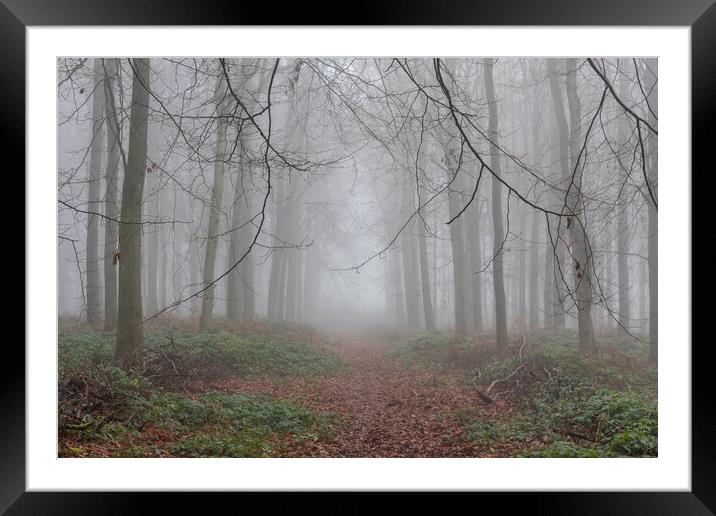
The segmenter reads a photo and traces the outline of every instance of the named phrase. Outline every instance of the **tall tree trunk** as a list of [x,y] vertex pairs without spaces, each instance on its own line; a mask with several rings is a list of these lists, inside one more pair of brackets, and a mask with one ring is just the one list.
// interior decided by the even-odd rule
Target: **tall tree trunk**
[[[255,308],[255,279],[254,262],[250,256],[247,256],[245,260],[241,263],[239,267],[243,280],[242,290],[243,294],[242,304],[243,316],[243,321],[250,321],[256,319]],[[252,237],[249,230],[247,231],[242,246],[245,250],[249,247]],[[251,201],[251,195],[249,191],[249,205],[250,210],[253,205]]]
[[470,268],[469,273],[471,278],[473,309],[473,322],[475,330],[480,331],[483,329],[482,274],[479,272],[482,267],[482,253],[480,225],[481,220],[480,207],[480,200],[476,197],[472,205],[466,212],[470,222],[467,227],[469,235],[469,256]]
[[526,250],[527,240],[525,237],[527,234],[527,211],[523,206],[519,206],[519,210],[521,241],[518,259],[518,266],[519,270],[518,275],[518,318],[520,326],[520,331],[524,331],[527,321],[527,269]]
[[102,292],[100,282],[99,244],[99,224],[101,209],[99,197],[101,185],[102,151],[103,145],[105,96],[104,75],[102,59],[95,58],[93,67],[94,83],[92,109],[92,120],[89,167],[88,176],[88,196],[87,209],[88,213],[87,232],[86,266],[87,292],[86,300],[87,310],[87,323],[94,325],[99,321],[102,308]]
[[399,249],[390,250],[391,272],[391,280],[393,291],[394,310],[396,317],[396,323],[399,329],[405,329],[406,324],[406,320],[402,282],[402,275],[401,271]]
[[566,59],[565,64],[567,73],[565,82],[570,116],[570,167],[573,172],[573,181],[568,185],[567,204],[573,220],[571,224],[571,240],[572,254],[574,261],[574,278],[578,320],[579,347],[582,352],[591,353],[596,351],[596,344],[591,313],[592,297],[592,286],[591,282],[593,258],[588,242],[586,232],[586,219],[582,214],[584,207],[582,191],[582,179],[584,164],[584,158],[580,156],[580,149],[582,144],[580,140],[581,128],[581,109],[576,80],[576,69],[577,65],[575,59]]
[[[506,347],[508,340],[507,321],[502,248],[505,237],[502,212],[502,185],[496,178],[492,176],[492,205],[493,227],[493,275],[495,310],[496,342],[498,348],[502,349]],[[501,173],[500,159],[497,148],[498,142],[498,131],[497,108],[493,77],[493,63],[491,59],[485,59],[485,91],[488,104],[488,134],[493,146],[490,158],[491,167],[495,176],[500,177]]]
[[[285,249],[281,249],[278,256],[279,264],[278,262],[279,270],[278,277],[277,300],[278,305],[277,320],[280,321],[285,321],[286,297],[286,283],[288,264],[288,257]],[[286,241],[283,237],[282,240]]]
[[[215,153],[214,176],[212,191],[208,231],[205,254],[203,277],[203,284],[206,289],[203,293],[199,327],[199,331],[203,332],[208,331],[213,312],[215,284],[213,284],[218,241],[218,228],[224,185],[224,175],[226,156],[226,122],[223,117],[218,119]],[[216,93],[219,114],[225,114],[227,101],[226,88],[223,77],[220,77],[216,89]]]
[[426,230],[422,220],[418,220],[418,237],[421,281],[423,304],[423,309],[426,331],[434,331],[435,325],[432,301],[430,287],[430,277],[428,261]]
[[539,261],[539,245],[538,245],[540,225],[540,212],[533,211],[531,217],[530,246],[530,265],[529,288],[529,328],[533,330],[539,327],[539,282],[538,280],[540,272]]
[[126,368],[135,368],[141,364],[143,352],[143,331],[141,285],[141,226],[143,194],[147,155],[147,135],[149,92],[149,59],[133,59],[134,73],[132,91],[132,103],[130,116],[129,143],[127,162],[123,183],[119,235],[120,251],[118,293],[118,317],[116,351],[117,358]]
[[295,301],[296,307],[295,317],[297,322],[303,321],[303,299],[302,290],[304,286],[303,275],[305,254],[302,252],[298,252],[296,262],[296,303]]
[[110,332],[115,330],[117,322],[117,270],[114,258],[118,245],[118,230],[116,220],[119,220],[118,185],[120,150],[121,135],[116,115],[116,107],[114,97],[114,88],[117,71],[117,59],[105,59],[104,64],[104,73],[105,105],[107,125],[107,157],[105,177],[106,188],[104,206],[105,219],[104,250],[103,266],[104,270],[104,330]]
[[[543,214],[538,211],[532,211],[531,218],[530,241],[529,312],[529,328],[533,330],[539,327],[539,285],[540,269],[539,264],[540,218]],[[540,121],[544,118],[540,106],[540,89],[536,87],[532,90],[531,97],[532,110],[531,117],[531,153],[533,166],[540,170],[543,160],[543,140],[541,134]],[[530,75],[533,82],[540,80],[540,65],[538,60],[531,60]],[[544,292],[543,307],[545,312],[544,327],[549,326],[547,298],[552,293]]]
[[413,259],[413,248],[414,244],[411,232],[413,225],[409,225],[403,230],[400,240],[400,249],[402,261],[404,290],[406,297],[405,301],[408,329],[413,330],[419,329],[420,325],[417,284]]
[[[161,224],[153,224],[148,226],[147,243],[147,295],[146,310],[148,314],[156,313],[158,309],[158,265],[159,253]],[[147,178],[147,186],[151,196],[149,200],[148,217],[151,220],[158,220],[160,211],[160,203],[159,199],[160,195],[159,188],[158,171],[152,169],[150,164],[151,172]]]
[[[628,256],[629,250],[628,220],[627,173],[620,161],[617,166],[620,189],[620,196],[618,200],[617,238],[618,300],[619,311],[618,316],[619,326],[618,333],[623,336],[627,335],[631,325],[631,311]],[[617,137],[618,153],[627,142],[628,136],[626,121],[621,120],[617,129]],[[628,85],[623,75],[620,75],[618,86],[620,98],[627,103],[629,98]]]
[[[467,270],[465,244],[464,216],[460,216],[451,223],[449,227],[452,253],[454,302],[455,331],[461,335],[467,335],[470,330],[471,302],[472,292],[466,277]],[[443,148],[444,155],[447,166],[447,180],[452,182],[452,186],[448,193],[448,203],[450,220],[461,211],[461,203],[458,189],[459,179],[455,179],[458,169],[458,152],[455,140],[450,140]]]
[[[557,69],[557,59],[552,58],[548,60],[549,71],[548,77],[553,104],[559,147],[560,181],[556,182],[566,189],[570,178],[569,151],[570,135],[559,78],[559,73]],[[565,325],[565,310],[563,306],[564,291],[568,280],[568,269],[566,262],[564,243],[565,238],[564,231],[564,224],[557,224],[556,231],[552,232],[553,245],[548,240],[548,245],[553,246],[553,272],[555,279],[552,290],[554,299],[552,308],[554,329],[563,329]]]
[[605,331],[611,335],[613,328],[613,319],[610,313],[610,307],[607,300],[612,299],[612,285],[614,284],[613,273],[613,253],[612,249],[613,238],[609,226],[605,232],[604,251],[603,265],[604,273],[604,283],[602,286],[604,302],[603,303],[603,312],[605,323]]
[[555,302],[555,296],[554,292],[555,288],[555,275],[554,252],[548,233],[549,229],[545,228],[545,249],[543,293],[544,328],[555,329],[555,321],[554,312]]
[[318,247],[319,243],[315,242],[308,250],[304,265],[305,268],[304,277],[303,302],[302,300],[304,319],[312,322],[317,314],[317,305],[319,300],[320,282],[320,251]]
[[[270,320],[275,321],[279,320],[279,284],[282,253],[283,249],[273,249],[271,253],[271,263],[269,275],[267,315]],[[282,209],[284,185],[281,178],[276,178],[275,185],[275,193],[277,201],[274,205],[273,229],[273,233],[280,238],[283,233],[282,225],[283,227]]]
[[300,252],[295,249],[291,249],[287,254],[287,283],[286,306],[286,319],[290,321],[297,321],[297,313],[299,280],[300,262],[299,264]]
[[[159,177],[160,173],[156,165],[160,161],[158,147],[159,139],[158,130],[160,130],[156,122],[148,120],[148,149],[147,153],[149,163],[147,171],[145,190],[147,194],[146,205],[147,218],[152,221],[158,220],[160,212],[160,193],[159,189],[160,183]],[[145,312],[152,315],[158,311],[158,268],[161,224],[150,224],[145,227],[147,247],[146,254],[146,295]],[[154,99],[150,97],[150,104],[155,104]],[[153,112],[158,106],[151,105]],[[150,69],[150,83],[152,72]]]
[[418,291],[417,291],[412,260],[413,256],[412,249],[413,246],[412,237],[409,233],[410,229],[406,228],[401,237],[401,252],[403,279],[405,296],[405,301],[408,329],[415,330],[419,329],[419,309],[417,301]]
[[[649,290],[649,348],[648,361],[652,364],[658,363],[658,225],[657,208],[649,195],[647,200],[649,208],[648,215],[648,268]],[[656,127],[657,123],[654,113],[658,112],[658,87],[657,83],[658,65],[658,60],[654,58],[645,59],[648,68],[645,72],[647,78],[647,87],[649,106],[649,122],[652,127]],[[648,156],[647,163],[647,168],[649,184],[654,197],[658,199],[658,143],[655,135],[650,130],[647,139]]]
[[[240,227],[247,222],[248,214],[245,188],[244,169],[245,165],[243,159],[243,137],[239,134],[239,163],[235,180],[231,217],[231,229],[228,253],[229,267],[236,263],[246,251],[243,245],[242,232],[246,229]],[[238,321],[242,319],[243,283],[246,279],[242,277],[241,263],[229,273],[227,280],[227,319],[231,321]]]

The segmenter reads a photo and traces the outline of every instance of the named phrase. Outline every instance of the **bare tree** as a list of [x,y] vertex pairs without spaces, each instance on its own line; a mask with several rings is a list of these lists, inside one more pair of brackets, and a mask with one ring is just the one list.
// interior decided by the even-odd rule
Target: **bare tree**
[[102,59],[95,58],[93,68],[94,84],[92,96],[92,117],[90,155],[88,174],[87,233],[86,267],[87,285],[87,322],[93,325],[99,321],[102,308],[102,290],[100,282],[99,243],[99,228],[101,205],[99,198],[101,184],[102,152],[103,147],[105,98],[104,75],[102,67]]
[[116,353],[118,359],[126,367],[138,367],[141,363],[143,355],[143,330],[141,284],[141,251],[142,209],[145,172],[147,160],[147,136],[149,93],[149,58],[133,59],[132,104],[131,108],[127,162],[123,183],[119,235],[118,325],[117,330]]
[[104,213],[107,218],[104,222],[104,255],[103,259],[104,275],[104,331],[114,331],[117,323],[117,277],[116,258],[118,250],[118,229],[117,224],[120,214],[118,198],[118,188],[121,136],[121,132],[116,113],[116,106],[114,92],[118,66],[118,59],[106,59],[103,63],[104,68],[105,106],[107,125],[107,154],[105,178],[106,188],[105,192]]
[[[495,308],[496,341],[498,348],[503,348],[507,345],[508,337],[503,265],[503,247],[505,236],[502,209],[502,185],[496,178],[500,178],[501,170],[500,157],[495,149],[491,154],[491,164],[493,172],[492,187],[493,244],[493,273]],[[485,90],[489,113],[488,134],[493,146],[497,146],[499,141],[497,110],[497,103],[494,86],[493,75],[493,59],[484,59],[485,71]]]
[[568,223],[571,227],[571,252],[573,261],[574,278],[578,316],[579,347],[581,351],[590,353],[596,351],[596,345],[591,314],[592,296],[592,276],[593,260],[586,233],[586,219],[584,215],[584,205],[582,191],[582,177],[585,169],[581,138],[581,105],[577,89],[577,69],[576,59],[567,59],[565,63],[566,71],[566,89],[570,118],[570,136],[569,140],[570,160],[570,167],[572,171],[572,178],[570,183],[567,187],[567,195],[566,204],[571,216]]
[[205,253],[203,277],[203,282],[206,289],[203,294],[199,326],[200,331],[207,331],[213,314],[215,285],[214,276],[217,248],[219,242],[218,227],[223,195],[227,140],[226,141],[227,122],[225,117],[228,105],[228,98],[223,74],[217,80],[215,95],[217,110],[219,117],[217,124],[215,150],[214,172],[208,230]]

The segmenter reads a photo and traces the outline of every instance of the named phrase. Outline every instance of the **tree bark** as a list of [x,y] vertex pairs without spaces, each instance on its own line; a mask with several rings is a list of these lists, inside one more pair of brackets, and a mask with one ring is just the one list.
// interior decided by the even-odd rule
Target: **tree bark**
[[591,313],[592,297],[592,279],[593,259],[586,233],[586,219],[582,214],[584,207],[582,191],[582,180],[584,159],[580,158],[581,106],[576,84],[576,69],[577,65],[575,59],[567,59],[565,63],[567,73],[565,82],[570,116],[570,166],[573,176],[572,181],[568,187],[567,200],[567,206],[571,213],[573,220],[571,224],[571,240],[576,301],[578,313],[578,323],[579,347],[582,352],[593,353],[596,349],[596,344]]
[[482,274],[479,272],[482,268],[482,251],[480,225],[481,227],[480,199],[476,196],[472,206],[466,211],[470,224],[468,225],[469,231],[469,247],[470,251],[469,255],[470,269],[468,272],[470,276],[472,289],[473,324],[475,330],[480,331],[483,329],[483,303]]
[[126,368],[135,368],[141,365],[143,352],[143,331],[141,285],[141,227],[143,194],[147,155],[147,135],[149,88],[149,59],[133,59],[134,73],[132,91],[132,104],[130,116],[129,143],[127,162],[123,184],[119,234],[120,249],[118,293],[118,320],[116,350],[116,355],[120,363]]
[[100,216],[92,213],[102,213],[99,197],[101,182],[102,153],[104,130],[105,89],[102,59],[95,58],[93,70],[94,78],[94,87],[92,97],[92,120],[89,167],[88,174],[88,193],[87,212],[94,212],[88,214],[87,227],[86,271],[87,289],[86,303],[87,307],[87,322],[92,325],[99,322],[102,309],[102,291],[100,283],[99,244],[99,228]]
[[[617,264],[618,286],[618,303],[619,309],[618,316],[619,326],[618,335],[626,336],[631,326],[631,314],[630,285],[628,257],[629,247],[628,208],[629,204],[627,196],[628,191],[627,184],[627,173],[621,162],[617,162],[620,194],[618,201],[617,234]],[[617,129],[617,139],[618,153],[626,145],[628,138],[628,128],[625,120],[621,120]],[[619,97],[627,103],[629,99],[628,85],[623,75],[620,75],[618,83]],[[624,153],[622,161],[628,153]]]
[[418,236],[421,280],[425,326],[426,331],[433,331],[435,328],[435,324],[430,285],[430,277],[428,261],[426,229],[421,219],[417,222],[418,228]]
[[[570,134],[562,95],[562,91],[559,81],[559,73],[557,69],[557,59],[548,59],[549,70],[548,77],[553,104],[559,147],[560,181],[556,182],[561,186],[566,189],[570,179],[569,152]],[[553,265],[554,284],[552,288],[553,296],[552,312],[553,316],[553,328],[562,330],[565,326],[565,310],[563,304],[564,292],[568,278],[564,245],[564,224],[558,224],[552,235],[553,244],[548,241],[548,246],[553,246],[554,257],[552,261]]]
[[403,231],[400,240],[400,249],[402,261],[404,291],[406,296],[405,300],[408,330],[419,330],[420,324],[417,284],[413,259],[413,248],[414,244],[411,232],[412,225],[408,225]]
[[[648,362],[656,365],[658,361],[658,219],[657,208],[649,196],[647,200],[649,208],[648,215],[648,268],[649,290],[649,347]],[[658,87],[656,74],[658,73],[658,60],[654,58],[646,59],[648,70],[644,73],[647,77],[647,88],[649,105],[651,109],[649,113],[649,122],[652,127],[656,127],[657,121],[653,113],[658,112]],[[647,166],[649,185],[655,198],[658,198],[658,145],[656,136],[649,130],[647,141],[648,157]]]
[[[461,335],[467,335],[470,330],[471,300],[472,291],[468,287],[471,283],[466,282],[466,274],[467,270],[465,244],[464,217],[460,216],[449,225],[452,258],[454,287],[454,307],[455,331]],[[450,220],[461,211],[461,203],[458,190],[459,179],[455,177],[458,172],[458,153],[455,140],[451,139],[442,147],[447,167],[447,180],[453,182],[448,194],[448,203]]]
[[519,207],[519,214],[521,238],[518,260],[518,319],[520,331],[523,332],[527,323],[527,259],[525,246],[527,241],[525,237],[527,234],[527,211],[521,204]]
[[[212,189],[211,204],[205,254],[203,277],[203,284],[206,289],[203,293],[199,328],[200,332],[208,331],[213,312],[215,284],[213,284],[218,243],[219,239],[217,234],[224,186],[224,176],[226,156],[226,122],[223,117],[218,120],[215,151],[214,178]],[[216,92],[219,114],[225,114],[227,101],[223,75],[218,81]]]
[[106,217],[104,229],[104,256],[103,260],[104,274],[104,331],[111,332],[116,329],[117,319],[117,269],[114,258],[118,247],[118,230],[116,220],[119,220],[120,214],[118,199],[118,181],[121,137],[116,114],[116,107],[114,99],[114,88],[118,66],[117,59],[104,59],[105,117],[107,121],[107,158],[105,176],[106,188],[105,192],[104,211]]
[[539,283],[538,279],[540,274],[539,259],[539,250],[540,246],[538,244],[540,228],[540,212],[533,211],[531,217],[530,246],[530,266],[529,289],[530,300],[529,301],[529,328],[533,330],[539,327]]
[[[505,238],[502,211],[502,185],[496,178],[492,176],[492,195],[493,237],[493,275],[495,310],[496,342],[498,348],[503,349],[507,346],[508,339],[506,305],[504,281],[503,260],[503,242]],[[485,89],[488,106],[488,134],[494,148],[498,145],[498,129],[497,108],[493,77],[493,63],[491,59],[485,59]],[[493,148],[490,157],[491,167],[495,176],[500,177],[501,173],[500,160],[497,149]]]

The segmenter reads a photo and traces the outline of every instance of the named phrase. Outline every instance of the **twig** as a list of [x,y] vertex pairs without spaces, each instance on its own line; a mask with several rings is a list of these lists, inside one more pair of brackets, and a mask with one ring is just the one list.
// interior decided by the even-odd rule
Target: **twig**
[[512,372],[506,377],[502,379],[496,380],[492,382],[485,392],[488,393],[493,389],[496,384],[502,383],[508,380],[521,370],[524,368],[525,364],[523,363]]

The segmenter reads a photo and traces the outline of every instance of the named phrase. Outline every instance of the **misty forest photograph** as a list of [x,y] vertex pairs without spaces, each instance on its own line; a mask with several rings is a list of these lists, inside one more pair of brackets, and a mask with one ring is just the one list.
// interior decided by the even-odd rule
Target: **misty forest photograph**
[[382,57],[99,57],[60,57],[57,62],[57,452],[59,457],[334,457],[555,457],[560,458],[657,457],[658,273],[658,67],[656,58]]

